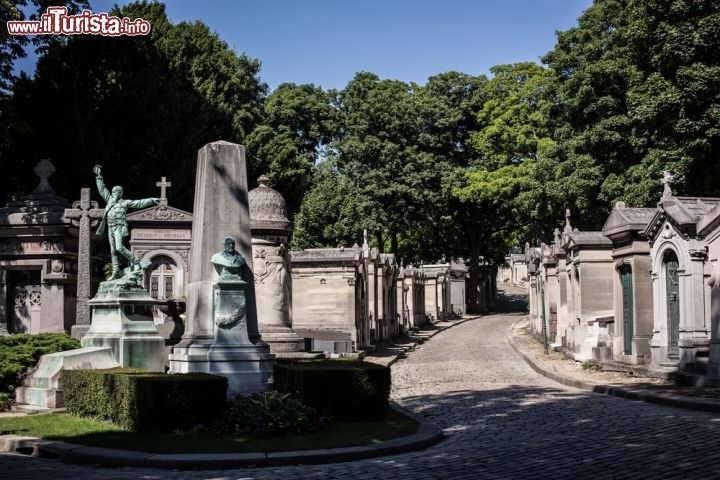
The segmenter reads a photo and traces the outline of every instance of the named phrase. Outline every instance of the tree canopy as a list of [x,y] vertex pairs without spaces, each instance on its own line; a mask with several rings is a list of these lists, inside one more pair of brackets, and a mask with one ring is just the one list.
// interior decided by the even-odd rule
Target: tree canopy
[[32,190],[34,180],[26,174],[40,158],[50,158],[57,168],[53,181],[65,197],[76,198],[81,188],[92,182],[92,164],[102,164],[107,178],[124,186],[128,196],[149,196],[148,186],[163,174],[171,178],[174,184],[170,194],[179,193],[173,200],[178,207],[191,208],[197,150],[206,143],[220,139],[241,143],[259,122],[267,86],[258,81],[259,61],[237,54],[200,22],[172,24],[167,18],[163,3],[136,2],[111,13],[130,18],[142,17],[153,25],[150,35],[127,37],[71,36],[61,43],[51,44],[38,62],[34,78],[21,78],[15,82],[13,98],[19,118],[28,128],[15,136],[15,145],[5,150],[2,157],[12,159],[17,175],[3,176],[1,190],[8,198]]
[[[148,195],[149,178],[169,177],[173,182],[171,204],[188,210],[192,204],[196,151],[206,143],[222,139],[246,145],[250,186],[263,173],[285,197],[296,227],[292,248],[353,245],[367,228],[372,246],[397,255],[406,264],[465,258],[472,278],[483,261],[501,262],[509,246],[550,239],[553,228],[560,225],[566,208],[572,208],[576,225],[583,229],[599,229],[616,200],[635,206],[649,206],[659,199],[662,170],[674,172],[677,193],[719,196],[720,161],[720,3],[694,0],[595,0],[571,29],[557,34],[557,44],[538,63],[526,62],[493,66],[488,77],[449,71],[432,76],[422,85],[359,71],[343,89],[326,91],[314,85],[282,84],[272,92],[259,80],[260,61],[234,51],[202,22],[170,23],[162,3],[128,3],[115,14],[146,19],[153,25],[149,36],[107,38],[78,36],[38,41],[41,55],[34,77],[12,77],[11,63],[29,48],[32,39],[0,37],[0,159],[16,167],[0,179],[0,191],[5,201],[31,191],[35,182],[27,173],[40,158],[51,158],[58,170],[52,180],[61,195],[73,198],[92,181],[91,165],[103,163],[108,178],[124,185],[129,195]],[[17,18],[21,11],[3,0],[2,19]],[[68,0],[64,5],[80,9],[85,2]],[[32,0],[38,10],[47,7],[45,0]]]

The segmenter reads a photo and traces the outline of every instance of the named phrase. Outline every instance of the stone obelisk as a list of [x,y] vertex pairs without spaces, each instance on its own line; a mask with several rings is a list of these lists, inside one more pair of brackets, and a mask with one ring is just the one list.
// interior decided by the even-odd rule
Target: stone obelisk
[[[261,340],[258,330],[256,303],[252,267],[252,249],[248,203],[247,175],[244,146],[220,141],[203,146],[198,153],[192,229],[190,268],[187,289],[188,298],[185,331],[182,339],[174,348],[169,358],[170,373],[203,372],[227,376],[229,383],[228,396],[247,395],[255,391],[266,391],[272,387],[273,357],[267,344]],[[216,291],[220,282],[218,272],[211,259],[223,246],[228,237],[233,239],[235,248],[246,260],[239,273],[245,283],[243,308],[237,312],[245,317],[234,324],[233,329],[242,329],[242,332],[222,330],[230,327],[219,320],[214,303]],[[227,338],[236,339],[229,342]]]

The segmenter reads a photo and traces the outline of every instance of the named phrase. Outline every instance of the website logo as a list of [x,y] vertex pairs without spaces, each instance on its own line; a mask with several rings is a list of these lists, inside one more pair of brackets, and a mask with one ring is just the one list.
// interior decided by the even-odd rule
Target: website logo
[[40,21],[7,21],[8,33],[12,35],[65,35],[88,34],[107,36],[124,36],[148,35],[151,29],[150,23],[141,18],[133,19],[125,17],[121,18],[114,16],[110,16],[106,13],[94,14],[89,10],[84,10],[80,15],[68,15],[67,7],[48,7],[47,12],[41,15]]

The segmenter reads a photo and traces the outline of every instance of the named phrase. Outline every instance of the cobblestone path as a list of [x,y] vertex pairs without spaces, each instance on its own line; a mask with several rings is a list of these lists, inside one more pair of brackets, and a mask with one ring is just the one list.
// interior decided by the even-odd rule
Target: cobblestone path
[[393,365],[393,398],[399,403],[431,419],[445,430],[446,440],[421,452],[339,464],[274,468],[203,471],[173,471],[130,468],[102,469],[10,454],[0,455],[0,478],[18,480],[56,479],[61,480],[175,479],[220,480],[265,479],[369,479],[373,480],[394,479],[423,480],[428,479],[562,479],[566,478],[619,479],[720,479],[720,415],[688,411],[586,392],[565,387],[539,376],[509,347],[506,338],[519,313],[506,312],[486,316],[463,323],[440,333]]

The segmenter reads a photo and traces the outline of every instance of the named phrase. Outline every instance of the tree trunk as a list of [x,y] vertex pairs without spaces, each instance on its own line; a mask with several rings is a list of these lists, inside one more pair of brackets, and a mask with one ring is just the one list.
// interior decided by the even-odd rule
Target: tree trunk
[[471,245],[471,256],[469,260],[469,266],[468,277],[466,283],[467,312],[471,314],[478,314],[482,313],[483,303],[480,269],[480,259],[479,250],[475,245]]

